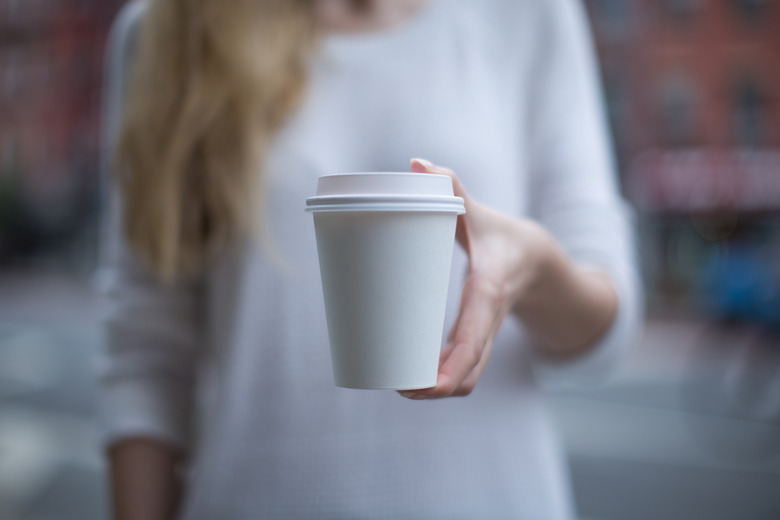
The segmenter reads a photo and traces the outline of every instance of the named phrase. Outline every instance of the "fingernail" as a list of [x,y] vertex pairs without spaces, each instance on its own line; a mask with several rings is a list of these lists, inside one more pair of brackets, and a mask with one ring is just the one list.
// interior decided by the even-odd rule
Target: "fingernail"
[[427,394],[411,391],[403,391],[399,393],[403,396],[410,399],[419,400],[431,399],[431,396],[427,395]]
[[435,168],[435,166],[432,162],[425,159],[419,158],[414,158],[410,161],[415,161],[422,165],[428,169]]

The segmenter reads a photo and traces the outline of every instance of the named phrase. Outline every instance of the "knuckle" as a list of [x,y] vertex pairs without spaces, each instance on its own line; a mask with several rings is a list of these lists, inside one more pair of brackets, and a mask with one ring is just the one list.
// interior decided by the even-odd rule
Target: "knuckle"
[[481,358],[481,352],[473,346],[469,345],[465,354],[464,355],[464,361],[466,365],[470,368],[475,367],[479,362]]
[[435,394],[439,397],[445,397],[453,395],[456,390],[454,383],[450,382],[444,382],[436,387]]
[[474,291],[488,299],[492,302],[496,303],[500,301],[502,297],[506,292],[505,286],[491,276],[485,273],[476,272],[474,278]]
[[458,395],[464,397],[470,395],[473,391],[475,387],[475,384],[471,382],[467,382],[469,383],[463,383],[458,390]]

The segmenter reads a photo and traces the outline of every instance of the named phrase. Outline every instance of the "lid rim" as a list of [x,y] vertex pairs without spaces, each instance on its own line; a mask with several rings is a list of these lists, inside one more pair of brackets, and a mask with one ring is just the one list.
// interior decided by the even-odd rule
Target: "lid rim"
[[338,204],[318,206],[310,206],[304,209],[306,212],[315,213],[340,212],[377,212],[442,213],[461,215],[466,213],[464,206],[453,204],[448,205],[444,204],[427,205],[423,204],[391,204]]
[[461,197],[446,195],[423,195],[401,194],[339,194],[337,195],[323,195],[313,196],[306,199],[306,206],[316,206],[332,204],[363,203],[371,202],[414,203],[455,204],[463,204],[465,200]]
[[306,199],[306,212],[337,211],[430,211],[465,214],[465,203],[463,198],[455,195],[450,178],[446,175],[411,172],[357,172],[353,173],[339,173],[319,176],[316,194]]

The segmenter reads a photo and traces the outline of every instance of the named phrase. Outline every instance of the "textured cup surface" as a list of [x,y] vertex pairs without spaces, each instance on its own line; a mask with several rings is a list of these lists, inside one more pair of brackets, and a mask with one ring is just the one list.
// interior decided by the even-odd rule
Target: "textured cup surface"
[[[307,200],[307,210],[313,211],[335,383],[342,387],[398,390],[432,387],[436,381],[457,215],[464,212],[462,199],[453,196],[449,177],[424,174],[347,174],[333,182],[320,180],[318,195]],[[383,176],[379,183],[367,176]],[[420,177],[439,177],[434,182]]]

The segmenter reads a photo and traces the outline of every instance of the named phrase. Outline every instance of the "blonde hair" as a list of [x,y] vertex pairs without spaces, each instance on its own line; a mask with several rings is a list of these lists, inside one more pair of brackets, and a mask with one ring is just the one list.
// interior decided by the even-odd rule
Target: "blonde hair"
[[262,168],[271,138],[295,108],[304,91],[306,63],[314,40],[312,0],[150,0],[143,22],[121,126],[115,165],[123,201],[125,232],[133,251],[164,281],[196,274],[221,247],[255,229],[263,192]]

